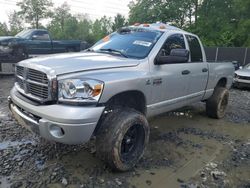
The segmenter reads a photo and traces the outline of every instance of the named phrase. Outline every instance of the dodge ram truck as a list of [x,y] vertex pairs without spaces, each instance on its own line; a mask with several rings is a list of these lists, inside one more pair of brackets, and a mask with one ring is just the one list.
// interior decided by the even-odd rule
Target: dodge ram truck
[[159,23],[140,24],[124,27],[100,40],[93,46],[87,50],[77,53],[55,55],[48,57],[41,57],[25,60],[18,63],[16,67],[16,81],[9,98],[9,107],[14,117],[20,124],[48,140],[69,144],[78,144],[86,142],[95,137],[97,151],[96,154],[112,168],[119,171],[131,170],[142,156],[149,139],[150,128],[147,119],[153,116],[201,101],[206,104],[206,112],[208,116],[217,119],[222,118],[225,114],[229,96],[229,89],[233,81],[234,67],[232,63],[208,63],[202,44],[198,36],[167,24]]
[[27,59],[29,55],[38,54],[49,54],[67,52],[76,52],[81,50],[81,44],[85,44],[80,41],[76,40],[61,40],[63,41],[56,40],[52,40],[52,38],[50,34],[47,30],[41,29],[29,29],[23,31],[19,33],[15,36],[10,36],[0,37],[0,63],[1,61],[8,62],[17,62],[24,59]]

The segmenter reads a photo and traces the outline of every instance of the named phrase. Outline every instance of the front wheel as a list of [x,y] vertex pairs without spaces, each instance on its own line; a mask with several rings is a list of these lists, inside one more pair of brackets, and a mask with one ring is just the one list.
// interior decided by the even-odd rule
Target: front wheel
[[213,118],[220,119],[224,117],[226,112],[226,110],[228,103],[229,97],[229,93],[228,89],[221,87],[217,87],[219,88],[215,88],[213,95],[207,100],[206,105],[206,112],[208,116]]
[[109,165],[113,169],[119,171],[125,171],[129,170],[134,167],[139,160],[142,156],[145,148],[148,142],[149,136],[149,126],[147,121],[144,115],[132,109],[128,108],[119,108],[112,110],[112,112],[105,117],[103,122],[102,122],[101,126],[97,132],[96,141],[97,155]]

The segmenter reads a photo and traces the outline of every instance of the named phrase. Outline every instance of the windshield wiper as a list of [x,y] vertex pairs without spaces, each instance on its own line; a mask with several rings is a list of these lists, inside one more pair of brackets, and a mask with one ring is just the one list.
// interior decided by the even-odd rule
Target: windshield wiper
[[121,51],[114,49],[109,48],[107,49],[99,49],[100,51],[104,51],[112,53],[117,53],[126,58],[128,58],[128,56]]
[[83,51],[91,52],[94,52],[94,50],[90,48],[87,49]]

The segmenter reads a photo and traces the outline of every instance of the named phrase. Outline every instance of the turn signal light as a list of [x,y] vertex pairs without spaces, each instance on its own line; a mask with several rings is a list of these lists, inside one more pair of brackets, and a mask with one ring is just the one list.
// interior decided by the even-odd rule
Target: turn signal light
[[134,26],[138,26],[142,24],[139,23],[135,23]]
[[162,25],[158,28],[162,29],[166,29],[167,28],[163,25]]

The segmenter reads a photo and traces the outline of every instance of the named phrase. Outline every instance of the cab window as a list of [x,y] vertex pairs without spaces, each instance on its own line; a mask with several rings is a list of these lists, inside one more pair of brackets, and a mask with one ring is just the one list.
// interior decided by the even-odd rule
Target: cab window
[[160,54],[162,56],[169,56],[172,49],[186,49],[184,38],[185,37],[181,34],[175,34],[170,36],[169,36],[162,47]]
[[191,57],[191,62],[202,62],[203,60],[201,47],[199,41],[195,36],[187,35],[186,36],[187,40],[189,45]]
[[37,40],[49,41],[50,40],[49,35],[46,31],[37,31],[34,35],[38,36],[37,37],[36,41]]

